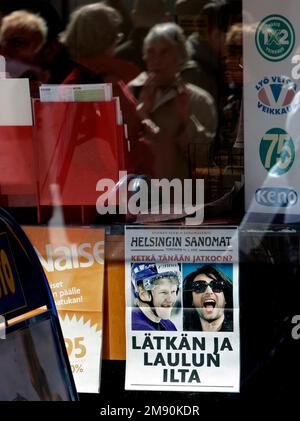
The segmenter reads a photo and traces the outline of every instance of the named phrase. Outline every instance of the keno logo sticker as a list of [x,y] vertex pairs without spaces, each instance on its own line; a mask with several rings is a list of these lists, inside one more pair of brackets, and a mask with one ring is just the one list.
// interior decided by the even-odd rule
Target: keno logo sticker
[[267,187],[256,190],[255,194],[256,202],[262,206],[275,207],[287,208],[296,205],[298,199],[298,195],[296,191],[292,189],[279,187]]
[[274,128],[267,131],[261,140],[259,152],[262,164],[267,171],[273,176],[280,176],[288,172],[292,166],[295,158],[295,149],[293,141],[290,135],[284,130],[280,128]]
[[293,50],[295,43],[295,34],[294,29],[288,19],[280,15],[269,15],[261,21],[256,30],[255,39],[257,49],[264,58],[270,61],[280,61],[285,59]]

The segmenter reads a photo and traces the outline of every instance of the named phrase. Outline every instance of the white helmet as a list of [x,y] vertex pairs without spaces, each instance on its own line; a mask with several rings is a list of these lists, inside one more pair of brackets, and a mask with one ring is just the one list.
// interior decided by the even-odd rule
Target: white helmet
[[142,284],[145,290],[149,291],[153,289],[153,285],[155,280],[162,278],[169,277],[175,278],[177,283],[178,289],[181,283],[181,279],[180,268],[178,264],[168,264],[146,263],[134,263],[132,266],[132,281],[135,291],[137,291],[137,287]]

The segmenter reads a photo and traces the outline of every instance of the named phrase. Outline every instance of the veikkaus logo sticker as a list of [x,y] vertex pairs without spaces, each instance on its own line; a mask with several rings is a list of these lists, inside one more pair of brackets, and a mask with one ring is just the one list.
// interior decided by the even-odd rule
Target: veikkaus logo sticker
[[295,98],[298,87],[299,86],[289,78],[284,76],[273,75],[271,76],[267,76],[259,81],[255,86],[257,93],[258,103],[257,101],[257,106],[260,111],[268,114],[276,116],[281,115],[286,115],[296,107],[300,104],[296,104]]
[[293,26],[287,18],[283,16],[274,14],[275,15],[269,15],[260,22],[256,30],[255,39],[257,50],[264,58],[270,61],[280,61],[289,56],[293,49],[295,44],[295,32]]
[[268,172],[272,176],[280,176],[288,172],[292,166],[295,158],[295,150],[294,143],[290,135],[284,130],[280,128],[272,128],[264,134],[263,138],[261,139],[259,151],[261,162],[264,167]]

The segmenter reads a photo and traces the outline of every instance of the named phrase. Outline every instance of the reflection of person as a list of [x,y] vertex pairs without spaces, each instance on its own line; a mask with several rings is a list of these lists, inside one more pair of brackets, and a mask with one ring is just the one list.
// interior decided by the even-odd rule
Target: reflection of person
[[[185,44],[185,38],[180,27],[172,23],[156,24],[149,32],[144,41],[144,57],[146,62],[147,72],[143,72],[128,85],[130,89],[139,102],[137,109],[140,118],[144,121],[151,120],[156,128],[149,133],[145,132],[140,146],[144,151],[135,152],[139,172],[146,173],[153,178],[182,179],[192,177],[193,167],[199,165],[207,165],[209,158],[209,151],[214,138],[216,127],[216,117],[214,101],[208,93],[200,88],[191,84],[186,84],[180,76],[180,68],[189,59]],[[197,165],[190,165],[192,160]]]
[[184,317],[183,324],[184,330],[195,331],[233,331],[232,309],[233,305],[232,298],[232,285],[226,275],[209,265],[205,265],[186,276],[184,281],[183,294]]
[[115,57],[128,61],[136,65],[141,70],[145,70],[145,63],[143,57],[143,42],[149,31],[155,24],[168,21],[170,19],[167,4],[165,0],[135,0],[133,6],[131,14],[133,24],[131,32],[127,40],[116,48],[116,52]]
[[79,84],[112,83],[113,97],[119,97],[122,111],[125,121],[128,125],[129,137],[131,140],[135,138],[140,123],[136,116],[136,104],[134,99],[124,84],[137,75],[139,71],[134,65],[125,61],[114,58],[114,54],[120,35],[119,29],[121,22],[121,16],[116,10],[102,3],[95,3],[82,6],[71,14],[70,19],[65,31],[61,35],[60,39],[63,44],[76,64],[76,66],[63,83],[70,84]]
[[48,82],[49,76],[48,72],[39,67],[37,57],[41,50],[47,39],[48,29],[45,20],[41,17],[33,13],[28,12],[24,10],[19,10],[11,13],[4,17],[1,23],[0,34],[0,54],[4,56],[6,60],[6,65],[7,71],[10,77],[27,78],[30,80],[30,92],[32,97],[39,97],[39,93],[38,89],[40,84]]
[[23,10],[21,11],[16,11],[3,18],[1,25],[0,36],[1,48],[1,52],[5,57],[27,63],[33,63],[36,55],[40,50],[46,41],[48,29],[46,23],[43,18],[32,13]]
[[147,264],[140,263],[132,265],[132,281],[134,285],[136,298],[135,303],[136,307],[132,312],[132,330],[158,330],[173,331],[178,330],[170,319],[172,309],[176,302],[179,288],[179,267],[171,265]]

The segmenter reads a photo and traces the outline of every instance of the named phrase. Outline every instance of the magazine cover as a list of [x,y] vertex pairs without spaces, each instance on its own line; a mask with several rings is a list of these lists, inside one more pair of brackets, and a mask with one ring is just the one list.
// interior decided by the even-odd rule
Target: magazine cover
[[238,277],[238,244],[237,229],[233,227],[157,227],[140,227],[128,226],[125,231],[126,279],[126,390],[153,390],[223,392],[239,392],[240,372],[239,312]]
[[39,257],[49,282],[58,312],[68,354],[77,390],[81,393],[99,393],[102,344],[104,253],[104,229],[76,228],[57,228],[23,227],[35,248]]

